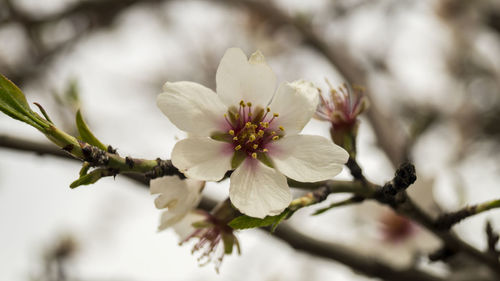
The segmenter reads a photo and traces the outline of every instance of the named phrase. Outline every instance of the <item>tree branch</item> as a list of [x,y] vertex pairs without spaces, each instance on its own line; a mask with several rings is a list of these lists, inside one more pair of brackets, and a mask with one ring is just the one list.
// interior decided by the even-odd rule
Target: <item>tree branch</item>
[[395,269],[383,263],[376,260],[357,253],[353,250],[339,244],[330,243],[326,243],[300,233],[285,224],[278,227],[274,233],[274,236],[278,237],[297,250],[301,250],[313,255],[338,261],[348,266],[354,270],[362,273],[368,276],[380,278],[390,281],[437,281],[442,279],[414,268],[399,269]]
[[477,205],[467,206],[457,211],[443,214],[438,217],[435,223],[436,228],[445,230],[446,229],[450,229],[452,226],[469,217],[495,208],[500,208],[500,199],[496,199],[478,204]]

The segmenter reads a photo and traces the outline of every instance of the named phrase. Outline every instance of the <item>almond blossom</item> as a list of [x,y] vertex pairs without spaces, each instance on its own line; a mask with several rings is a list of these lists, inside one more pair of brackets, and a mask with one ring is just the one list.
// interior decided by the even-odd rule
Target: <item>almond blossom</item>
[[172,153],[172,163],[189,178],[208,181],[217,181],[223,179],[227,171],[235,169],[230,178],[230,199],[233,205],[243,213],[253,217],[263,218],[267,215],[277,215],[287,207],[292,198],[287,182],[287,177],[302,182],[314,182],[329,179],[341,172],[343,165],[348,159],[348,153],[325,137],[298,134],[315,113],[319,98],[317,89],[309,82],[301,81],[281,83],[276,91],[276,77],[260,52],[256,52],[248,59],[241,49],[232,48],[227,50],[220,63],[216,75],[216,93],[208,88],[194,82],[167,82],[157,100],[158,106],[174,125],[188,133],[189,137],[176,143]]
[[160,194],[155,200],[155,208],[162,209],[168,208],[163,212],[158,229],[163,230],[177,223],[187,216],[194,208],[196,208],[201,199],[201,192],[204,186],[204,182],[190,179],[181,180],[178,176],[166,176],[150,180],[150,194]]

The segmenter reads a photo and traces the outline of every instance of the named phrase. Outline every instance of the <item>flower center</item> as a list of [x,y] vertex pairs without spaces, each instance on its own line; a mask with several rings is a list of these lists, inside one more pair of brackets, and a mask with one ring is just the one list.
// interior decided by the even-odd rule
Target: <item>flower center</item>
[[279,116],[278,112],[271,114],[270,108],[263,109],[259,107],[252,110],[252,103],[241,101],[238,108],[232,107],[228,110],[228,114],[225,114],[225,118],[230,127],[227,133],[232,137],[232,143],[235,151],[242,151],[247,155],[257,159],[258,153],[265,153],[269,151],[267,147],[270,142],[278,140],[279,138],[283,136],[284,128],[280,125],[277,130],[271,125]]

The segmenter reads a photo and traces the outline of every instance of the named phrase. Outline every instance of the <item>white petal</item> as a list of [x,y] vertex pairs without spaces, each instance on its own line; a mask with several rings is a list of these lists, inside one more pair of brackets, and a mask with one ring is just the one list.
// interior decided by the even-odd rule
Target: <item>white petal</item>
[[150,194],[160,194],[155,200],[155,205],[157,209],[169,208],[169,210],[180,209],[186,206],[190,209],[195,208],[201,198],[201,191],[204,185],[204,182],[190,179],[181,180],[178,176],[166,176],[150,180]]
[[184,218],[187,213],[181,212],[171,211],[167,210],[162,213],[160,220],[160,225],[158,226],[158,230],[160,231],[170,227],[176,224]]
[[264,58],[260,52],[253,53],[249,61],[241,49],[237,48],[232,48],[227,50],[220,62],[216,75],[217,93],[222,101],[228,106],[238,106],[241,100],[251,103],[256,106],[266,107],[274,93],[276,85],[276,77],[272,70],[266,63]]
[[291,136],[286,136],[272,144],[269,150],[269,154],[276,168],[288,177],[301,182],[314,182],[329,179],[342,172],[343,164],[347,162],[349,156],[346,151],[329,140],[321,136],[305,135],[295,135]]
[[176,143],[172,152],[172,164],[176,167],[188,177],[199,180],[216,181],[222,179],[226,171],[231,169],[231,159],[233,155],[233,150],[231,144],[214,140],[204,137],[190,137]]
[[290,190],[287,184],[286,177],[277,171],[263,164],[259,161],[251,159],[247,159],[242,165],[235,170],[231,176],[230,183],[230,199],[233,205],[244,214],[254,217],[263,218],[268,215],[275,215],[281,213],[289,204],[292,198]]
[[170,121],[180,129],[187,132],[197,135],[209,136],[213,131],[226,131],[226,125],[224,115],[227,111],[227,109],[216,94],[211,90],[199,84],[191,82],[167,82],[163,87],[164,92],[158,95],[157,100],[157,104],[161,111],[168,117]]
[[312,83],[300,80],[290,83],[282,83],[278,89],[269,107],[271,108],[272,113],[278,113],[279,117],[274,120],[270,125],[276,127],[282,126],[285,130],[285,134],[289,135],[299,133],[310,120],[315,113],[319,100],[319,93]]
[[150,181],[150,190],[151,194],[160,194],[155,200],[155,204],[158,209],[167,208],[169,209],[162,214],[159,229],[162,230],[173,225],[182,219],[185,215],[196,207],[201,199],[201,191],[205,182],[187,179],[183,180],[176,176],[166,176],[160,178],[154,179]]
[[174,231],[176,232],[179,237],[181,242],[183,241],[196,230],[192,225],[193,223],[201,221],[203,221],[207,218],[205,216],[193,211],[194,212],[190,212],[184,216],[182,220],[181,220],[173,226]]

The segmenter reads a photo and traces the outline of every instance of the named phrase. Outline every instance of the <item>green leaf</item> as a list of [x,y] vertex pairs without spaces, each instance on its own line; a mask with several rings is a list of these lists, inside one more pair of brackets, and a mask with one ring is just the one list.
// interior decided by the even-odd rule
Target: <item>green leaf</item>
[[42,131],[49,126],[41,117],[31,110],[27,101],[24,95],[20,89],[14,84],[4,76],[0,74],[0,110],[9,116],[15,119],[19,120],[28,124]]
[[116,174],[115,172],[109,169],[104,168],[101,168],[94,170],[91,172],[83,175],[72,183],[70,184],[70,188],[75,188],[82,185],[88,185],[92,184],[96,182],[100,179],[104,177],[111,176],[115,176]]
[[260,227],[264,227],[268,226],[273,225],[271,230],[273,233],[279,223],[280,223],[289,216],[290,211],[291,210],[287,209],[280,214],[275,216],[267,216],[263,219],[251,217],[244,215],[238,217],[232,220],[228,225],[234,229],[246,229]]
[[90,130],[88,126],[83,119],[83,118],[81,113],[79,109],[76,114],[76,125],[79,133],[82,140],[105,151],[107,150],[107,146],[100,142],[93,134]]
[[84,175],[79,178],[70,184],[70,188],[75,188],[82,185],[89,185],[94,183],[98,181],[102,176],[102,174],[100,170],[96,170]]

